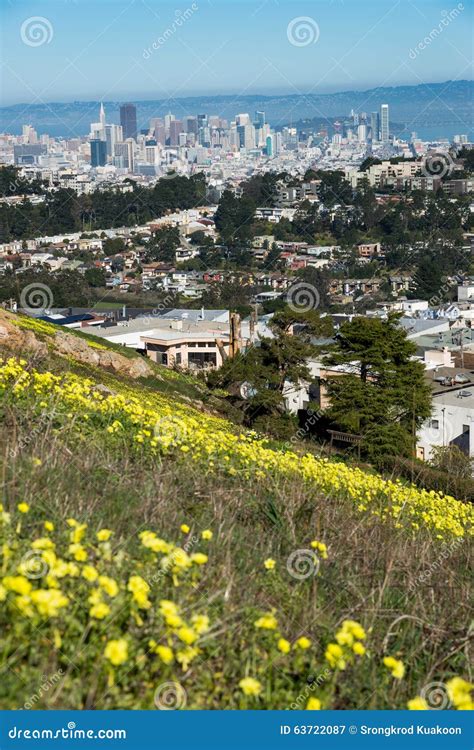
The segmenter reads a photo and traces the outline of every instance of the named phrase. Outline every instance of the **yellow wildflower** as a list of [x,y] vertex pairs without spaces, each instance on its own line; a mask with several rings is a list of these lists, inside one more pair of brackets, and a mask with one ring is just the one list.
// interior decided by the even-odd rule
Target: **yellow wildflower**
[[270,570],[270,571],[274,569],[276,565],[276,561],[275,560],[271,558],[267,558],[264,562],[264,565],[265,569]]
[[191,554],[191,561],[197,564],[198,565],[203,565],[207,563],[208,561],[208,556],[202,553],[198,553]]
[[155,649],[155,653],[159,656],[161,660],[164,664],[168,665],[172,663],[174,659],[173,652],[171,648],[167,646],[163,645],[158,645]]
[[346,661],[343,657],[343,651],[339,644],[335,643],[329,643],[325,653],[325,657],[331,667],[336,669],[343,670],[346,668]]
[[113,599],[118,593],[118,585],[114,579],[104,575],[100,575],[98,581],[98,582],[102,589]]
[[85,562],[88,557],[86,549],[79,543],[73,543],[69,545],[68,551],[74,558],[77,562]]
[[425,699],[420,696],[417,696],[407,702],[407,706],[408,710],[429,710],[429,707]]
[[2,582],[5,589],[9,590],[21,595],[27,595],[31,592],[32,588],[32,584],[28,579],[23,576],[6,576]]
[[455,708],[459,710],[472,710],[474,706],[471,693],[474,689],[474,685],[459,677],[454,677],[446,683],[447,692],[450,699]]
[[191,617],[191,621],[194,629],[196,633],[201,634],[207,632],[210,624],[209,617],[205,615],[196,614]]
[[30,507],[26,502],[22,502],[17,505],[18,512],[25,514],[29,512],[30,508]]
[[240,679],[239,686],[245,695],[250,696],[258,696],[262,690],[262,686],[260,682],[254,678],[250,677]]
[[109,641],[106,646],[104,652],[104,656],[115,666],[119,666],[128,660],[128,642],[123,638],[119,639],[114,639]]
[[396,659],[393,657],[389,656],[383,658],[383,663],[391,672],[392,676],[396,679],[403,679],[405,672],[405,667],[402,661]]
[[321,708],[321,702],[318,698],[312,697],[311,696],[308,700],[306,707],[306,710],[320,710]]
[[69,603],[69,599],[57,589],[38,589],[30,593],[31,600],[36,607],[40,615],[43,615],[47,617],[54,617],[59,615],[59,609],[66,607]]
[[135,601],[139,608],[146,609],[150,609],[151,603],[148,599],[148,594],[150,590],[149,584],[141,577],[136,575],[129,578],[127,586],[128,591],[132,592],[134,601]]
[[82,575],[86,580],[90,582],[94,582],[98,577],[98,573],[95,567],[91,565],[85,565],[82,571]]
[[106,603],[102,602],[97,602],[99,603],[93,605],[89,611],[90,617],[97,619],[103,619],[110,614],[110,607]]
[[263,629],[275,630],[278,626],[278,622],[273,614],[270,613],[263,616],[256,620],[254,624],[256,628]]
[[297,639],[294,645],[294,648],[305,650],[309,649],[311,646],[311,640],[305,636],[301,636],[301,637]]
[[320,555],[322,559],[327,559],[328,555],[327,554],[327,547],[325,543],[314,540],[310,543],[312,548],[320,552]]
[[278,650],[284,654],[288,654],[291,649],[291,645],[289,641],[284,638],[280,638],[277,643],[277,646]]
[[99,542],[105,542],[109,540],[113,532],[111,530],[107,529],[102,529],[97,532],[96,536]]
[[189,627],[183,626],[177,631],[177,635],[179,639],[188,645],[192,645],[198,638],[198,636],[193,629]]

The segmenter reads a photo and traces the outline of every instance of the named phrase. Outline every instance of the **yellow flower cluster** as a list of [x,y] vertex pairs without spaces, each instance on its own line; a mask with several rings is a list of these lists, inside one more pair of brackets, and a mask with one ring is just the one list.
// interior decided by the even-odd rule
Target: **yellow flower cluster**
[[459,677],[454,677],[446,683],[447,692],[450,700],[454,707],[459,710],[474,710],[474,702],[473,697],[474,685]]
[[[300,477],[315,492],[351,501],[360,512],[367,512],[382,519],[393,518],[397,527],[406,525],[414,529],[428,527],[441,539],[447,536],[461,536],[472,532],[474,513],[472,506],[458,501],[451,497],[395,481],[384,480],[380,476],[311,455],[299,456],[295,452],[269,449],[266,441],[252,432],[236,433],[232,425],[223,419],[200,413],[187,406],[158,393],[140,392],[117,381],[115,394],[102,394],[93,381],[69,372],[62,376],[26,369],[26,361],[12,358],[4,362],[0,361],[0,395],[13,399],[20,405],[25,401],[34,404],[39,417],[54,399],[55,411],[59,418],[62,410],[65,419],[75,414],[81,429],[102,429],[107,439],[131,439],[138,450],[145,450],[153,454],[166,454],[173,451],[202,466],[204,471],[213,472],[218,470],[247,479],[263,479],[276,475]],[[323,558],[328,554],[323,542],[314,542],[314,546]],[[71,554],[81,557],[82,553],[75,549]]]
[[[149,529],[142,532],[132,555],[122,548],[113,555],[110,549],[111,529],[93,530],[75,518],[68,518],[66,524],[34,518],[36,510],[24,501],[12,504],[11,515],[0,505],[0,623],[5,658],[20,658],[23,669],[35,663],[47,644],[47,658],[61,663],[71,644],[76,650],[83,670],[93,671],[111,690],[132,675],[133,691],[144,685],[152,690],[158,673],[161,679],[176,679],[177,674],[193,672],[208,692],[213,680],[224,678],[242,707],[255,706],[255,698],[261,707],[287,706],[290,691],[298,691],[298,674],[305,674],[319,654],[313,652],[311,639],[304,634],[292,642],[281,633],[276,610],[264,612],[251,620],[244,654],[248,654],[248,663],[242,669],[239,650],[236,672],[222,672],[219,677],[197,668],[198,656],[203,665],[215,655],[228,669],[229,631],[218,619],[198,610],[203,595],[197,584],[201,566],[207,562],[207,554],[187,551]],[[341,671],[365,654],[366,631],[357,621],[348,619],[342,622],[325,653],[326,662],[334,671],[333,688]],[[461,710],[473,709],[472,684],[455,676],[445,684],[453,708]],[[330,707],[331,694],[328,686],[319,697],[307,697],[306,710]],[[402,679],[405,671],[404,663],[388,655],[382,662],[396,679]],[[269,671],[276,656],[285,691],[273,697],[274,686]],[[419,710],[430,708],[421,695],[408,702],[408,709]],[[211,530],[205,529],[206,533],[197,531],[192,543],[213,538]],[[75,559],[78,547],[86,553],[86,560]],[[268,574],[261,570],[262,580],[268,581]],[[39,530],[39,536],[31,536],[31,529]],[[216,695],[223,688],[216,683]],[[248,621],[243,617],[243,629]]]
[[[473,697],[474,685],[459,677],[454,677],[446,683],[446,691],[453,707],[457,710],[474,710],[474,702]],[[417,696],[406,703],[409,710],[429,710],[430,706],[424,697]]]
[[159,605],[159,612],[163,619],[166,627],[165,634],[167,645],[159,644],[153,639],[149,641],[149,647],[152,652],[158,655],[161,661],[166,665],[170,664],[175,660],[179,663],[183,671],[187,670],[190,664],[201,652],[198,642],[201,636],[210,630],[210,621],[207,615],[193,613],[188,623],[184,618],[178,605],[170,600],[160,600]]
[[[6,629],[11,628],[12,648],[17,649],[17,630],[32,620],[34,631],[38,630],[36,620],[57,620],[53,637],[54,643],[61,643],[68,627],[76,628],[80,622],[101,640],[98,623],[113,614],[112,623],[121,616],[124,629],[127,637],[110,638],[101,652],[103,659],[115,668],[128,661],[130,649],[134,648],[132,629],[145,626],[144,618],[149,609],[148,628],[156,627],[155,607],[164,621],[164,643],[158,644],[151,639],[148,647],[166,665],[176,662],[184,671],[201,652],[198,641],[210,628],[210,618],[205,613],[194,613],[186,620],[175,602],[158,598],[158,593],[166,584],[163,574],[168,568],[172,577],[178,575],[182,583],[187,572],[194,583],[200,567],[209,559],[204,553],[197,551],[190,555],[183,549],[158,537],[154,531],[142,531],[140,549],[146,559],[135,558],[125,567],[126,553],[122,551],[114,557],[110,552],[111,529],[101,529],[94,534],[88,533],[88,525],[70,517],[66,521],[66,534],[57,532],[57,538],[45,536],[29,540],[22,531],[21,523],[13,524],[11,517],[0,504],[0,546],[4,575],[0,579],[0,597],[3,613],[7,613]],[[30,511],[29,505],[24,502],[17,504],[18,517]],[[56,525],[46,520],[41,527],[52,536]],[[140,574],[137,570],[147,570],[154,587]],[[156,556],[158,552],[163,555],[162,564],[157,573]],[[212,539],[212,532],[206,528],[205,539]]]
[[336,643],[329,643],[326,649],[325,656],[327,663],[334,669],[343,671],[349,663],[353,660],[354,656],[363,656],[366,651],[362,641],[366,639],[366,634],[364,628],[357,622],[353,620],[344,620],[340,628],[335,636]]
[[383,663],[385,667],[390,670],[391,673],[394,678],[400,680],[404,678],[405,672],[405,667],[402,661],[390,656],[383,658]]

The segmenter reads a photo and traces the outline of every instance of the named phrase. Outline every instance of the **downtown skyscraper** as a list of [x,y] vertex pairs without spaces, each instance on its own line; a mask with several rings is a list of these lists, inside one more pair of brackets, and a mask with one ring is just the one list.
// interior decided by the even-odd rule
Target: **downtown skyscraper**
[[380,111],[380,125],[381,141],[384,143],[388,143],[389,139],[389,104],[382,104]]
[[127,103],[120,106],[120,123],[122,127],[124,140],[130,138],[137,139],[137,112],[135,104]]

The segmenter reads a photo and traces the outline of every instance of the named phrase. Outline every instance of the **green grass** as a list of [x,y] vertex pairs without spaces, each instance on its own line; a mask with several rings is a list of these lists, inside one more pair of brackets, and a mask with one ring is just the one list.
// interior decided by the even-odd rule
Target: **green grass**
[[[367,655],[341,672],[331,672],[311,695],[321,698],[326,708],[401,708],[425,686],[458,675],[468,676],[470,549],[464,540],[445,555],[443,546],[422,528],[416,537],[391,522],[358,513],[352,503],[319,494],[293,477],[247,482],[220,472],[210,475],[184,457],[151,458],[132,450],[126,439],[105,445],[102,433],[89,431],[87,438],[71,424],[55,419],[39,426],[33,411],[23,411],[5,401],[1,415],[0,448],[4,459],[3,494],[5,508],[14,514],[18,501],[30,503],[31,511],[22,521],[21,538],[41,536],[43,520],[54,520],[58,542],[70,533],[66,520],[71,516],[88,525],[91,536],[101,527],[113,529],[112,565],[117,579],[147,571],[136,535],[143,529],[154,529],[164,540],[185,541],[179,526],[189,524],[191,538],[209,527],[215,535],[209,547],[209,561],[194,584],[175,588],[169,579],[160,578],[152,587],[153,607],[140,626],[123,614],[92,627],[83,626],[88,607],[86,596],[75,604],[74,617],[63,615],[37,630],[13,629],[4,608],[0,623],[9,644],[0,673],[0,708],[18,708],[27,703],[43,676],[64,672],[56,690],[43,691],[36,708],[152,708],[155,689],[168,680],[178,681],[187,693],[187,708],[288,708],[308,690],[308,682],[327,671],[324,650],[345,618],[358,620],[367,630]],[[179,601],[187,616],[205,610],[212,622],[211,633],[190,668],[168,667],[151,658],[146,644],[151,637],[158,641],[164,636],[154,603],[164,598]],[[292,642],[303,634],[312,640],[312,648],[303,654],[284,657],[276,652],[270,636],[255,631],[254,622],[261,613],[275,610],[282,634]],[[312,539],[324,540],[328,547],[328,560],[322,561],[317,574],[299,579],[290,574],[287,563],[296,550],[307,550]],[[133,661],[116,670],[112,687],[103,655],[105,641],[125,635],[136,648]],[[265,687],[261,698],[244,699],[237,684],[246,674],[255,675]],[[387,653],[403,660],[407,669],[403,681],[394,680],[381,663]],[[69,362],[68,366],[87,377],[99,374],[96,369]],[[113,389],[116,376],[100,371],[100,382]],[[267,557],[276,560],[276,569],[268,573],[262,564]],[[57,649],[51,645],[55,629],[61,632],[62,644]],[[65,360],[55,359],[47,362],[61,372]],[[134,388],[155,388],[154,382]]]

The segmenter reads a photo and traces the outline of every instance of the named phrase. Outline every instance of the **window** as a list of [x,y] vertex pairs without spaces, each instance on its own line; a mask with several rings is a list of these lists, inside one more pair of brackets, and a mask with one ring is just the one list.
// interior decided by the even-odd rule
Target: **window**
[[439,429],[439,420],[436,419],[432,419],[430,425],[431,428],[434,429]]

